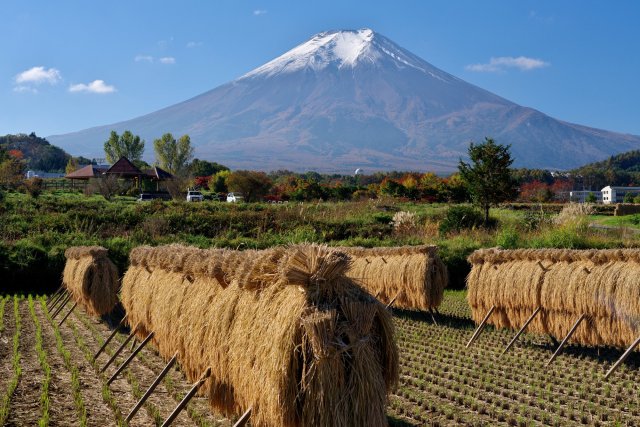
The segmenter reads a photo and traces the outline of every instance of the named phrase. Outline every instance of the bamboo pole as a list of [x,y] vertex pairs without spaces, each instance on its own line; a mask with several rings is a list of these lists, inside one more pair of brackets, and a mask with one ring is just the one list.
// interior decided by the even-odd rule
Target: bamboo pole
[[249,420],[251,415],[252,409],[252,407],[250,407],[238,420],[233,426],[234,427],[243,427]]
[[472,343],[477,339],[484,328],[490,316],[493,312],[495,309],[495,305],[490,308],[490,309],[481,322],[470,339],[465,348],[469,348]]
[[438,324],[435,318],[435,316],[433,311],[434,310],[430,308],[429,311],[430,314],[433,322],[437,327],[438,325]]
[[67,294],[63,302],[55,311],[51,316],[52,320],[58,315],[60,311],[64,308],[71,298],[71,294]]
[[514,337],[509,343],[502,353],[501,356],[505,354],[511,347],[525,330],[530,323],[540,311],[542,307],[538,307],[534,312],[528,319],[524,324],[522,327]]
[[165,421],[161,427],[168,427],[178,415],[180,412],[188,403],[195,394],[200,386],[201,386],[211,374],[211,367],[209,367],[196,382],[183,399]]
[[178,352],[176,352],[167,364],[154,381],[149,387],[145,393],[141,398],[136,404],[127,416],[125,420],[126,422],[130,422],[130,421],[159,384],[160,382],[168,373],[177,360]]
[[137,325],[136,327],[129,335],[116,351],[100,371],[100,373],[104,372],[107,368],[117,357],[120,353],[125,347],[135,334],[137,329]]
[[134,358],[150,340],[154,336],[154,332],[152,330],[145,338],[140,344],[129,356],[118,368],[115,373],[111,376],[107,382],[108,385],[111,384],[120,373]]
[[118,331],[124,324],[125,323],[128,316],[126,314],[110,335],[95,355],[93,359],[96,360],[97,358],[106,347],[108,344],[114,337]]
[[386,307],[387,309],[391,307],[396,300],[400,295],[403,292],[401,291],[397,293],[392,300],[388,303]]
[[61,302],[65,299],[68,294],[68,292],[66,289],[58,295],[53,303],[48,308],[50,313],[53,313],[59,304]]
[[62,284],[53,294],[48,297],[47,301],[47,305],[51,303],[55,297],[56,298],[59,295],[64,288]]
[[608,379],[609,376],[625,361],[635,348],[639,343],[640,345],[640,335],[623,354],[618,360],[609,370],[606,374],[604,378],[604,379]]
[[583,313],[574,324],[571,329],[568,333],[552,356],[546,364],[545,366],[547,367],[554,361],[557,356],[578,327],[582,321],[586,316],[587,315]]
[[78,303],[76,302],[75,302],[72,307],[69,311],[58,324],[58,326],[59,328],[74,310],[76,307]]

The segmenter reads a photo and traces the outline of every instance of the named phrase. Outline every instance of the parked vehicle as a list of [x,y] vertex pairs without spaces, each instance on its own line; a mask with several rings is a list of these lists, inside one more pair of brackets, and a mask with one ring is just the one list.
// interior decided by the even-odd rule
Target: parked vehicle
[[163,192],[160,192],[156,193],[140,193],[140,194],[137,200],[138,202],[156,200],[156,199],[163,200],[171,200],[171,197],[169,193]]
[[200,191],[190,190],[189,190],[186,197],[187,202],[200,202],[204,200],[202,193]]
[[236,203],[244,201],[244,197],[241,194],[237,193],[231,192],[227,194],[227,202],[234,203]]

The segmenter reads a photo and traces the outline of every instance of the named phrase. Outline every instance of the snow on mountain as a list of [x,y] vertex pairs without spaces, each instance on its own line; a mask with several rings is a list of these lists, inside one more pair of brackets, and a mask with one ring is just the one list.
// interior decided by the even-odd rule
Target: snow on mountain
[[369,170],[432,170],[445,172],[454,170],[460,157],[465,157],[469,141],[482,141],[486,135],[493,137],[500,143],[511,144],[516,166],[566,169],[640,147],[640,137],[599,130],[556,120],[538,111],[520,106],[442,71],[369,28],[355,31],[334,31],[319,33],[304,43],[233,81],[188,100],[132,120],[89,129],[70,134],[49,137],[50,141],[73,153],[91,157],[100,156],[102,145],[112,129],[121,132],[128,129],[150,141],[169,131],[175,135],[190,134],[198,157],[218,161],[233,168],[311,170],[330,172],[352,171],[359,167]]

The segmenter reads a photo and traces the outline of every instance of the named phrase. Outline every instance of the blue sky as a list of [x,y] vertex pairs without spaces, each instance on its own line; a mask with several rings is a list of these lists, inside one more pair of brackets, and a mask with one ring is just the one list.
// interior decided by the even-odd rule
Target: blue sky
[[3,34],[0,40],[0,134],[35,131],[40,136],[65,133],[133,118],[187,99],[240,76],[310,38],[315,33],[332,29],[372,28],[441,69],[517,103],[539,110],[556,118],[593,127],[640,135],[640,2],[634,1],[422,1],[335,1],[307,2],[263,1],[162,1],[136,0],[103,2],[3,0],[0,4]]

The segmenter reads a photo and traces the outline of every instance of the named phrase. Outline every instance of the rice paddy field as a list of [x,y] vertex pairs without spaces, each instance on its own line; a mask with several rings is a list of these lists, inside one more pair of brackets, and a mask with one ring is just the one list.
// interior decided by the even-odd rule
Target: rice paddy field
[[[605,425],[640,426],[640,357],[635,353],[607,381],[604,374],[622,351],[604,348],[598,349],[569,345],[548,369],[544,366],[556,347],[548,337],[524,334],[505,356],[500,354],[515,332],[488,327],[468,350],[465,346],[475,328],[464,291],[446,291],[434,323],[429,313],[393,310],[393,318],[396,328],[400,360],[400,382],[386,409],[390,425],[403,426],[434,425]],[[54,426],[96,426],[127,425],[124,420],[129,411],[166,364],[152,346],[145,347],[132,363],[108,386],[107,380],[130,353],[130,345],[104,373],[98,372],[126,337],[126,332],[119,333],[95,362],[93,356],[110,333],[109,322],[90,317],[82,310],[74,310],[62,325],[57,325],[69,306],[52,322],[44,297],[12,295],[0,296],[0,425],[15,426],[49,425]],[[178,367],[174,367],[128,425],[140,426],[160,425],[189,389],[190,385]],[[187,426],[228,426],[237,421],[212,412],[205,397],[195,397],[173,424]]]

